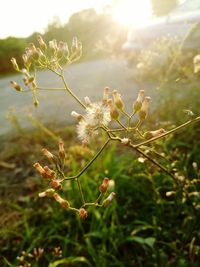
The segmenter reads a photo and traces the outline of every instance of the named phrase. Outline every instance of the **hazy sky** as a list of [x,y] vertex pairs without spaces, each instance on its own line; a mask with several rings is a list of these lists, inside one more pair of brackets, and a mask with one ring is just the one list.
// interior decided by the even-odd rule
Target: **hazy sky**
[[70,15],[82,9],[92,7],[97,9],[100,9],[107,4],[115,3],[116,8],[115,13],[115,17],[122,22],[127,22],[131,18],[135,17],[136,21],[141,18],[146,16],[147,13],[149,13],[149,0],[1,0],[0,19],[0,38],[4,38],[10,35],[20,37],[25,37],[29,35],[35,31],[43,32],[47,25],[55,16],[59,17],[62,23],[66,23]]

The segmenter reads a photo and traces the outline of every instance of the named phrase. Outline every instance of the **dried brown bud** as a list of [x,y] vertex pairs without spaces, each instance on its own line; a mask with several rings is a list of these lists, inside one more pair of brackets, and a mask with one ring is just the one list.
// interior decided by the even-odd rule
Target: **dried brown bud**
[[44,166],[44,170],[47,178],[54,179],[56,175],[55,171],[51,170],[48,166]]
[[57,190],[61,190],[62,189],[62,185],[60,181],[55,179],[51,181],[50,184],[51,187]]
[[99,186],[99,190],[100,192],[105,193],[107,191],[109,183],[109,179],[106,177],[105,177],[102,184]]
[[87,218],[88,214],[86,210],[84,208],[80,208],[79,211],[79,215],[81,219],[83,219]]
[[64,158],[63,159],[65,158],[65,154],[64,143],[61,139],[59,142],[59,154],[60,158]]
[[47,149],[43,148],[42,151],[44,155],[45,156],[46,156],[51,163],[54,162],[55,162],[55,158],[53,154],[49,151]]
[[15,90],[20,92],[23,91],[19,84],[14,81],[10,81],[11,86],[15,89]]
[[67,209],[71,206],[70,205],[68,201],[63,199],[58,193],[54,193],[53,198],[54,196],[54,198],[60,205],[63,209]]

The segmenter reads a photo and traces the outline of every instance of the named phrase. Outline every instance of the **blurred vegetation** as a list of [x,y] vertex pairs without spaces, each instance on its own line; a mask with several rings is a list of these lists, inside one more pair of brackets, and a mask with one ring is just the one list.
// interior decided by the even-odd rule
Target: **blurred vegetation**
[[[126,30],[123,26],[119,25],[112,21],[112,19],[110,15],[106,13],[98,13],[93,9],[86,9],[88,10],[83,10],[72,15],[69,20],[65,25],[61,25],[58,18],[54,18],[47,28],[43,36],[46,42],[54,39],[71,42],[73,36],[77,36],[82,43],[84,48],[82,60],[90,59],[99,57],[103,57],[120,53],[122,44],[126,38]],[[14,71],[10,60],[14,56],[20,64],[22,61],[21,55],[22,55],[25,47],[30,43],[35,41],[38,33],[34,33],[26,39],[10,37],[6,39],[0,41],[0,72],[1,74]]]
[[[67,161],[69,175],[76,173],[91,157],[97,147],[101,147],[102,141],[100,137],[95,140],[95,146],[91,145],[89,150],[79,145],[73,129],[50,124],[47,132],[46,127],[40,127],[36,130],[24,130],[17,121],[17,117],[13,114],[13,122],[18,131],[17,135],[8,137],[1,142],[0,164],[1,172],[0,196],[1,194],[0,213],[1,230],[0,232],[1,266],[18,266],[17,256],[27,253],[33,253],[34,257],[25,257],[32,266],[66,267],[77,266],[122,267],[126,266],[151,267],[198,267],[200,259],[200,237],[199,230],[200,208],[200,171],[199,167],[200,155],[199,126],[195,124],[184,130],[166,138],[163,143],[158,140],[155,144],[156,150],[164,155],[167,161],[158,155],[158,159],[167,167],[178,173],[178,188],[174,188],[171,178],[160,172],[157,168],[146,161],[142,163],[132,151],[128,151],[121,147],[111,145],[89,169],[82,177],[83,187],[88,200],[94,199],[94,194],[98,192],[98,186],[105,175],[115,181],[115,191],[117,195],[115,202],[106,209],[90,209],[88,220],[82,221],[72,213],[62,210],[50,199],[38,199],[38,193],[46,187],[46,183],[37,175],[31,166],[36,161],[44,162],[41,152],[41,147],[47,147],[54,153],[57,149],[57,140],[61,135],[65,142],[68,154]],[[149,118],[149,122],[143,127],[152,128],[161,127],[168,129],[187,120],[187,114],[183,114],[183,108],[191,107],[197,115],[200,102],[198,95],[198,88],[195,89],[194,84],[189,87],[171,86],[168,82],[163,89],[157,92],[157,100],[161,100]],[[80,201],[77,189],[73,183],[67,182],[65,190],[66,197],[72,200],[74,205]],[[61,257],[55,256],[55,250],[58,246],[62,253]],[[42,254],[38,256],[34,248],[39,248]]]
[[156,16],[162,16],[166,15],[176,7],[178,6],[179,1],[177,0],[169,0],[165,1],[161,0],[151,0],[153,14]]

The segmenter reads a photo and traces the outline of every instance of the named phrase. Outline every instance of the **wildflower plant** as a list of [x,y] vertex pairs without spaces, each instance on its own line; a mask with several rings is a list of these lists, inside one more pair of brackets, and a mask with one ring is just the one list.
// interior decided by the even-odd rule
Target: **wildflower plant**
[[[84,146],[89,146],[90,142],[98,135],[106,136],[106,141],[99,150],[83,168],[76,174],[72,176],[68,176],[66,172],[66,153],[63,141],[59,141],[57,155],[52,154],[47,148],[41,150],[47,160],[49,165],[43,166],[38,162],[33,165],[36,170],[48,184],[48,188],[39,194],[39,198],[48,197],[56,201],[63,209],[76,212],[82,220],[88,216],[87,208],[91,206],[107,208],[116,196],[115,192],[109,192],[109,178],[105,177],[97,187],[99,193],[93,202],[87,202],[81,182],[81,177],[112,141],[135,151],[140,157],[149,161],[173,179],[174,191],[179,184],[179,180],[176,174],[158,162],[150,151],[156,153],[151,146],[156,140],[161,139],[186,127],[195,122],[200,121],[200,117],[195,117],[191,111],[186,113],[190,116],[188,121],[170,130],[161,129],[154,129],[144,132],[141,126],[148,117],[151,98],[145,95],[145,91],[141,89],[138,93],[137,99],[133,101],[132,109],[131,113],[127,113],[127,108],[119,92],[106,87],[103,89],[102,98],[97,102],[93,102],[86,96],[82,101],[69,87],[65,78],[64,73],[63,65],[69,65],[76,61],[81,57],[82,51],[82,47],[81,43],[77,38],[73,38],[71,47],[66,43],[53,40],[47,45],[41,36],[38,37],[39,48],[32,43],[25,49],[25,53],[22,56],[24,63],[24,67],[20,68],[17,63],[15,58],[11,59],[14,69],[23,75],[23,85],[19,85],[15,81],[11,81],[11,86],[20,93],[29,92],[33,95],[33,102],[36,107],[39,105],[38,95],[38,91],[43,90],[62,90],[69,94],[84,110],[81,114],[74,111],[71,112],[72,117],[76,120],[77,124],[76,128],[78,137]],[[59,77],[63,83],[63,88],[45,88],[38,85],[36,77],[39,70],[47,69]],[[81,201],[79,208],[71,206],[70,200],[66,199],[62,194],[63,184],[68,181],[77,183]]]

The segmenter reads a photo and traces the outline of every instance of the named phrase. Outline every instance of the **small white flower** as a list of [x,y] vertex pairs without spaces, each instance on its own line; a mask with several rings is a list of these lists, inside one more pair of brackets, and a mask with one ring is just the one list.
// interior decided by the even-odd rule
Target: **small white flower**
[[85,120],[81,120],[77,126],[77,130],[78,138],[82,141],[87,141],[87,143],[92,136],[97,134],[97,131],[93,130],[95,129],[95,126],[90,124],[86,121]]
[[98,126],[99,125],[103,124],[104,125],[108,125],[108,124],[111,120],[110,114],[110,110],[109,107],[104,105],[105,104],[99,103],[91,103],[86,109],[86,119],[89,123],[89,124]]

